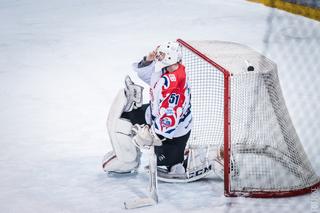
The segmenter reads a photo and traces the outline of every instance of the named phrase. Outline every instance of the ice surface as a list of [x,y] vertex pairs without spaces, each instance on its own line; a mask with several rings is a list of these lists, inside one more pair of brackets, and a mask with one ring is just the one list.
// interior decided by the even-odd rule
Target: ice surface
[[[221,40],[242,43],[266,55],[278,64],[280,81],[293,121],[316,170],[320,171],[320,148],[319,144],[320,132],[320,106],[319,101],[320,79],[319,75],[320,61],[320,23],[312,20],[241,0],[166,1],[162,0],[157,1],[143,0],[132,1],[90,0],[58,0],[52,1],[32,0],[26,1],[0,0],[0,193],[0,212],[124,212],[122,201],[144,195],[146,191],[148,176],[143,172],[131,177],[106,177],[101,168],[101,160],[104,153],[111,148],[105,127],[106,117],[112,99],[122,84],[125,75],[130,74],[135,81],[141,83],[131,71],[131,63],[139,59],[159,43],[180,38],[187,40]],[[314,198],[310,195],[286,199],[265,199],[227,198],[223,196],[223,183],[211,177],[204,180],[188,184],[159,184],[159,205],[130,212],[269,212],[275,210],[279,212],[296,212],[311,212]]]

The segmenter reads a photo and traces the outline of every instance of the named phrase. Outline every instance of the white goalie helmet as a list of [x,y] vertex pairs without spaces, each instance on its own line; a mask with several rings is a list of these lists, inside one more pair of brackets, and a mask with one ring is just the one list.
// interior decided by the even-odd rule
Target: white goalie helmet
[[182,59],[182,45],[177,42],[168,42],[166,43],[161,45],[157,48],[156,63],[156,67],[157,71],[161,70],[163,68],[174,64],[181,61]]

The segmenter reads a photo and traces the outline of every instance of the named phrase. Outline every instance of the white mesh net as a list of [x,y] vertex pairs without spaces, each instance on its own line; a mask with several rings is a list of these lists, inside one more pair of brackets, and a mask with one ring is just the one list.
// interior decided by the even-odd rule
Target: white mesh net
[[[257,193],[266,193],[281,194],[300,191],[318,184],[320,180],[314,171],[302,146],[292,123],[282,94],[275,64],[265,57],[245,46],[233,43],[225,42],[201,41],[203,42],[188,42],[194,49],[184,46],[183,51],[183,61],[187,71],[191,85],[192,97],[192,109],[194,124],[191,136],[188,143],[192,146],[203,146],[210,145],[219,147],[224,145],[230,147],[230,162],[227,162],[230,172],[227,189],[227,194],[231,195]],[[230,72],[229,86],[221,68],[202,58],[197,51],[204,55]],[[248,62],[255,67],[254,71],[247,71]],[[230,118],[230,126],[224,126],[228,114]],[[228,100],[229,108],[225,111],[225,105]],[[228,133],[228,138],[223,136]],[[226,92],[229,98],[225,98]]]

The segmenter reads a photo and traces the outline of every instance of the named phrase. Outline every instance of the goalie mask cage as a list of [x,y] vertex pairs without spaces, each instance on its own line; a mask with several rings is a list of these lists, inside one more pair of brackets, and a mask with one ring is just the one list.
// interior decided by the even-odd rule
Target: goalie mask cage
[[[223,148],[224,154],[224,190],[226,196],[271,197],[281,197],[298,195],[310,192],[320,185],[320,179],[314,171],[302,146],[291,120],[282,94],[278,77],[276,64],[267,58],[245,46],[236,43],[215,41],[196,41],[188,42],[178,39],[177,41],[182,45],[183,55],[183,61],[191,84],[193,121],[193,128],[188,144],[199,146],[216,146],[218,150]],[[255,71],[248,71],[248,63],[253,65]]]

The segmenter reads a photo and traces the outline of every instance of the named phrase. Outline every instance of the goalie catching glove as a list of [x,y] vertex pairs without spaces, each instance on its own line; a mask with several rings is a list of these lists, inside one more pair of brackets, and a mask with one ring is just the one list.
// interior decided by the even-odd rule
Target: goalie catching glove
[[140,124],[135,124],[132,128],[132,136],[133,134],[132,142],[140,149],[149,149],[151,145],[152,146],[160,146],[162,145],[162,141],[156,134],[155,132],[150,129],[149,125],[143,125],[145,124],[139,125]]

